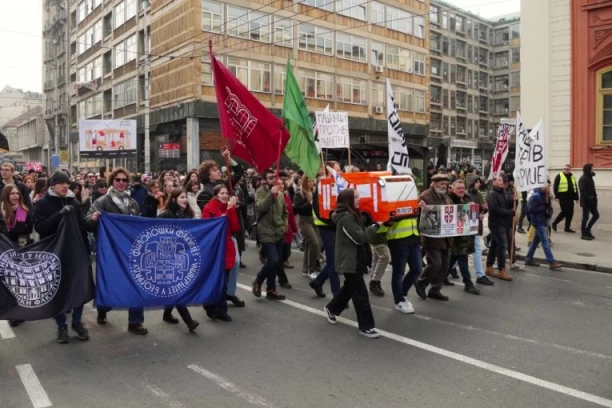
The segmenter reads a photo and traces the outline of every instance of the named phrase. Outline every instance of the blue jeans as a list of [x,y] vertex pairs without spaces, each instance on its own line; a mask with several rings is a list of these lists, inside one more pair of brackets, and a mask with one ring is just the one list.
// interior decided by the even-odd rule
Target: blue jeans
[[[392,275],[391,282],[392,289],[395,305],[405,300],[409,290],[421,274],[423,265],[421,247],[419,243],[411,245],[407,243],[405,239],[387,241],[391,255]],[[409,272],[405,275],[406,263],[409,267]]]
[[325,253],[326,258],[326,262],[325,266],[314,281],[317,285],[322,286],[328,278],[329,279],[331,290],[334,296],[340,291],[340,281],[335,269],[335,251],[336,231],[323,228],[320,228],[319,230]]
[[[581,231],[582,235],[587,235],[591,233],[591,229],[597,220],[599,219],[600,215],[596,207],[589,208],[591,207],[583,207],[582,209],[583,213],[581,225]],[[593,215],[592,216],[589,221],[589,215]]]
[[536,233],[526,255],[525,260],[529,261],[533,260],[533,257],[537,247],[541,241],[546,258],[549,263],[555,262],[555,260],[551,250],[547,232],[547,227],[543,225],[533,225]]
[[484,277],[485,275],[483,268],[482,261],[482,237],[479,235],[475,235],[474,240],[475,248],[475,252],[472,254],[474,263],[475,273],[477,278]]
[[227,279],[227,289],[226,294],[230,296],[235,296],[237,288],[237,278],[239,270],[240,260],[241,260],[236,239],[232,236],[232,242],[236,249],[236,256],[235,263],[234,267],[230,270],[229,275]]
[[[465,287],[469,287],[473,285],[470,274],[468,260],[468,255],[451,255],[450,257],[449,266],[452,267],[456,262],[459,268],[460,272],[462,276]],[[450,268],[449,271],[450,274]]]
[[[144,324],[144,308],[130,308],[128,311],[128,320],[130,324]],[[97,312],[110,312],[112,309],[112,307],[102,307],[101,306],[97,307]]]
[[268,291],[276,289],[276,278],[278,271],[282,266],[282,260],[284,240],[282,239],[275,243],[262,243],[260,244],[264,252],[266,258],[266,262],[261,269],[257,276],[256,280],[259,285],[262,285],[265,279],[267,282],[267,289]]
[[[81,323],[81,322],[84,306],[81,306],[74,309],[73,308],[72,315],[72,324],[76,324]],[[57,324],[58,328],[62,328],[67,327],[67,323],[66,314],[63,313],[56,316],[55,315],[55,320]]]

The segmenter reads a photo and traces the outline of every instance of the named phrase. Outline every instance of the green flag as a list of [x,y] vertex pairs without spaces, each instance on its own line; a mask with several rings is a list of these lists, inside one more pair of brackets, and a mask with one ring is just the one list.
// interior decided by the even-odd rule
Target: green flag
[[312,124],[307,107],[289,61],[288,60],[286,72],[285,92],[282,115],[286,126],[290,134],[290,139],[286,146],[284,151],[287,156],[302,169],[307,176],[314,180],[321,166],[320,158],[315,141]]

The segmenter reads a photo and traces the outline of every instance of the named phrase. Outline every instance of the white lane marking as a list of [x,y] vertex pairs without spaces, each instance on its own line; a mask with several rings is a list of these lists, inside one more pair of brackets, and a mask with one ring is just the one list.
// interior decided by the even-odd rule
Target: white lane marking
[[47,395],[30,364],[24,364],[22,365],[17,365],[16,368],[34,408],[40,408],[51,407],[52,404]]
[[172,400],[170,396],[158,387],[154,385],[143,383],[149,390],[152,394],[158,397],[164,401],[169,408],[184,408],[184,407],[180,402],[174,401]]
[[[381,336],[398,342],[407,345],[445,357],[467,364],[492,372],[547,389],[552,391],[596,404],[605,407],[612,408],[612,400],[601,397],[532,376],[513,370],[479,360],[454,352],[382,330],[377,329]],[[290,300],[285,300],[281,302],[301,310],[320,316],[325,317],[325,312],[313,308]],[[337,317],[338,322],[357,328],[358,326],[356,322],[342,317]],[[251,287],[238,283],[239,288],[250,291]]]
[[14,338],[16,337],[13,331],[10,326],[9,327],[8,321],[0,321],[0,337],[3,339],[9,339]]
[[275,407],[272,403],[257,395],[248,392],[240,388],[236,385],[220,376],[194,364],[192,364],[187,367],[195,372],[212,381],[222,388],[230,392],[246,401],[252,405],[269,408]]
[[570,283],[575,283],[572,281],[563,279],[548,277],[534,274],[524,273],[523,275],[539,278],[544,279],[552,280]]

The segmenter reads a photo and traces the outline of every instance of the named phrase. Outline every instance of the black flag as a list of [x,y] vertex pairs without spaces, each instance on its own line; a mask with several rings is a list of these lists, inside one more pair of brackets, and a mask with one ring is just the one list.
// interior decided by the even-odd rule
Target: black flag
[[93,299],[94,293],[93,275],[91,269],[89,255],[85,246],[79,226],[77,216],[74,212],[68,212],[63,218],[56,234],[30,245],[21,248],[4,236],[0,234],[0,320],[38,320],[50,318],[82,305]]

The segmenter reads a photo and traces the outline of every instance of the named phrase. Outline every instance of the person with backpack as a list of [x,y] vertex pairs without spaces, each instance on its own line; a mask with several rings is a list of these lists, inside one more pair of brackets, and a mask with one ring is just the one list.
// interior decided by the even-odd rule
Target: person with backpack
[[525,265],[537,267],[541,266],[533,260],[534,253],[541,241],[541,243],[547,260],[550,266],[550,269],[555,270],[561,268],[563,265],[556,261],[550,248],[547,229],[549,221],[552,216],[553,211],[549,196],[549,186],[545,186],[540,188],[536,188],[527,203],[527,213],[529,220],[535,231],[535,235],[529,247],[525,260]]

